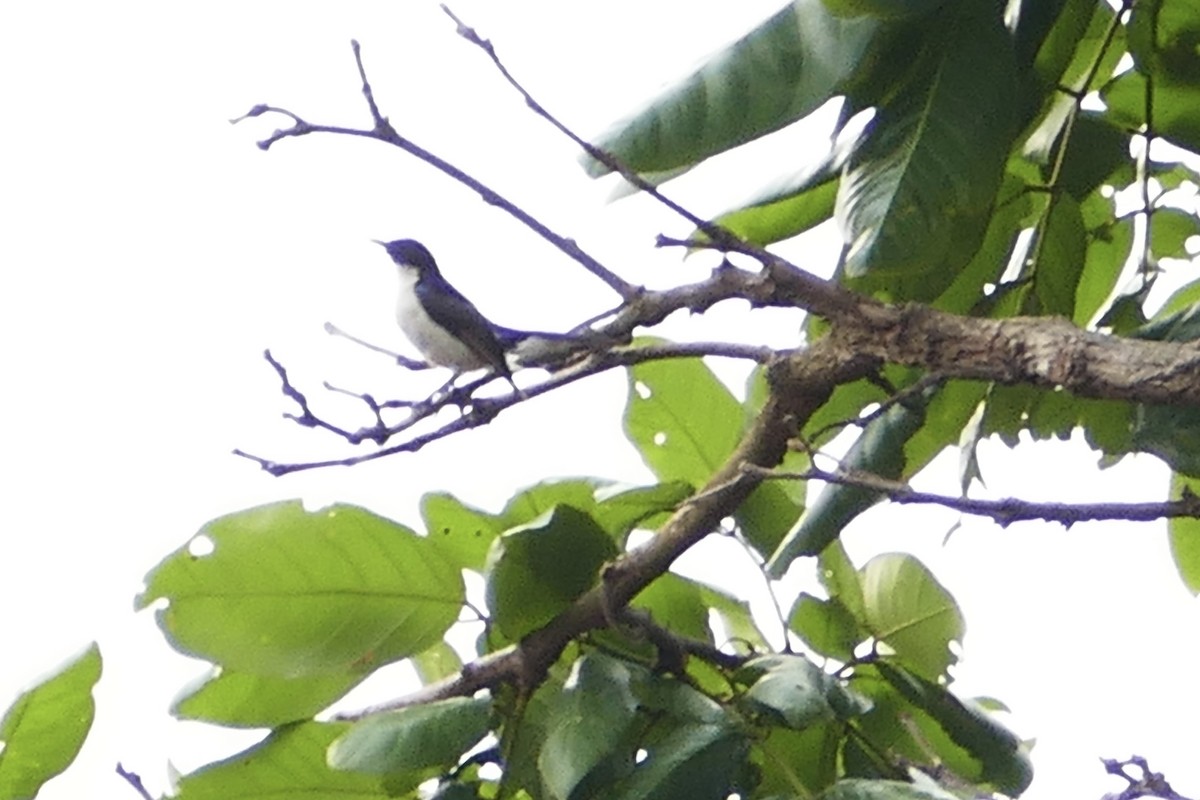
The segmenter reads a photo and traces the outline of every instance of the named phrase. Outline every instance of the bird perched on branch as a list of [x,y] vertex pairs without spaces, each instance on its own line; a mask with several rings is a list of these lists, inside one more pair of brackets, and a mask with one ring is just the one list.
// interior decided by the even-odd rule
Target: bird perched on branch
[[513,385],[510,365],[551,367],[563,363],[582,350],[592,349],[596,336],[586,333],[577,335],[515,329],[493,324],[442,276],[434,258],[425,245],[410,239],[388,241],[372,240],[385,248],[398,270],[400,286],[396,309],[399,327],[430,364],[449,368],[457,374],[488,367]]
[[457,373],[488,367],[511,382],[511,372],[506,359],[505,348],[497,337],[494,327],[473,304],[444,279],[430,251],[419,242],[408,238],[386,242],[373,240],[384,248],[397,266],[400,284],[396,308],[397,322],[406,336],[429,363],[448,368]]

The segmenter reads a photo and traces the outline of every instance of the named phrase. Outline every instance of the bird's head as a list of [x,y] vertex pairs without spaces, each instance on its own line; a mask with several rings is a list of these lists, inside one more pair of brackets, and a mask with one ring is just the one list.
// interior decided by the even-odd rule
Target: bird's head
[[398,267],[414,270],[421,275],[439,275],[435,260],[427,248],[417,241],[410,239],[400,239],[391,241],[371,240],[383,247]]

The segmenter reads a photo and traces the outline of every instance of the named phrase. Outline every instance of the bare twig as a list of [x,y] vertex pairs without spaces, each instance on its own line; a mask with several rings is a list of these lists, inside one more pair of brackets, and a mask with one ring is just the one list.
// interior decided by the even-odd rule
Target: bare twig
[[[283,392],[301,406],[301,414],[284,416],[308,427],[317,427],[332,431],[352,444],[371,441],[381,444],[450,405],[471,406],[466,413],[437,429],[411,438],[401,443],[368,453],[340,459],[298,463],[281,463],[237,449],[234,454],[255,462],[264,470],[276,476],[313,469],[335,466],[350,466],[402,452],[415,452],[428,444],[456,433],[488,423],[501,412],[522,402],[579,380],[614,368],[657,360],[711,356],[753,360],[763,364],[775,352],[765,347],[718,342],[655,345],[595,353],[552,375],[544,382],[516,393],[486,398],[475,398],[470,395],[479,386],[494,379],[495,375],[488,375],[461,387],[454,387],[443,396],[415,402],[393,400],[381,404],[369,395],[361,395],[345,390],[335,390],[362,399],[376,417],[377,424],[351,432],[320,420],[310,412],[305,396],[287,382],[286,370],[267,353],[268,359],[284,381]],[[406,407],[411,413],[401,423],[384,426],[379,409]]]
[[128,783],[132,786],[135,791],[145,800],[155,800],[150,793],[145,787],[139,775],[135,773],[125,770],[119,762],[116,766],[116,773]]
[[330,322],[325,322],[324,331],[330,335],[341,337],[372,351],[389,357],[401,366],[414,371],[429,369],[431,365],[424,361],[408,358],[400,354],[352,335]]
[[744,665],[752,656],[725,652],[707,642],[682,636],[655,622],[649,613],[643,609],[624,607],[615,616],[618,623],[632,627],[658,648],[660,655],[659,667],[678,675],[683,674],[682,656],[690,655],[713,664],[723,669],[734,670]]
[[485,202],[506,212],[585,268],[625,299],[636,297],[642,292],[641,288],[624,280],[609,270],[580,247],[573,239],[558,234],[520,207],[469,174],[398,133],[387,118],[382,115],[377,105],[364,67],[359,43],[352,40],[351,45],[373,125],[372,129],[365,129],[313,124],[286,109],[265,104],[256,105],[241,117],[233,119],[233,123],[270,113],[283,115],[292,121],[291,127],[276,130],[268,137],[258,142],[259,149],[267,150],[280,140],[318,133],[354,136],[377,140],[397,147],[430,165],[477,193]]
[[505,80],[520,94],[529,108],[566,136],[591,157],[622,176],[628,182],[695,226],[718,244],[740,246],[746,244],[729,231],[693,213],[664,195],[654,184],[647,180],[615,156],[583,139],[543,107],[514,77],[499,58],[490,40],[484,39],[471,27],[467,25],[444,4],[440,7],[456,24],[458,34],[484,51]]
[[879,402],[877,407],[867,414],[845,419],[830,423],[804,437],[809,441],[817,441],[830,432],[837,431],[849,426],[862,428],[883,415],[889,409],[895,405],[904,403],[911,398],[923,392],[927,389],[945,383],[945,377],[939,373],[932,373],[922,376],[907,387],[895,391]]
[[285,413],[284,417],[291,420],[304,427],[324,429],[333,433],[354,443],[359,443],[365,438],[330,423],[312,413],[306,395],[294,387],[289,378],[286,370],[282,364],[272,356],[270,350],[265,350],[263,356],[276,372],[281,382],[281,391],[298,405],[300,409],[300,414]]
[[[1118,794],[1106,794],[1102,800],[1135,800],[1142,797],[1155,797],[1167,800],[1190,800],[1175,791],[1171,786],[1162,773],[1153,772],[1149,767],[1146,758],[1138,756],[1132,756],[1124,761],[1113,759],[1101,759],[1107,773],[1118,776],[1126,780],[1129,785]],[[1142,773],[1135,777],[1128,772],[1130,766]]]
[[779,623],[783,642],[782,653],[793,653],[791,634],[786,615],[775,591],[775,586],[767,567],[767,561],[761,557],[755,547],[743,534],[739,528],[735,526],[731,534],[734,539],[741,546],[762,579],[764,588],[770,600],[776,619]]
[[747,469],[769,479],[820,481],[877,491],[898,504],[929,504],[938,505],[967,514],[987,517],[1004,527],[1016,522],[1036,520],[1059,523],[1067,527],[1082,522],[1118,520],[1133,521],[1151,521],[1163,518],[1189,517],[1200,518],[1200,497],[1187,492],[1180,500],[1149,503],[1044,503],[1008,498],[997,500],[981,500],[915,491],[908,484],[860,471],[826,471],[814,467],[802,472],[764,471],[749,465]]

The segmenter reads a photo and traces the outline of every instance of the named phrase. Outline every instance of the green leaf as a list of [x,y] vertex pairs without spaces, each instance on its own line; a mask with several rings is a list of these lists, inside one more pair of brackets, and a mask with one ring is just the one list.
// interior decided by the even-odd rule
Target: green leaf
[[[842,747],[841,758],[843,767],[840,777],[862,777],[879,778],[891,776],[890,761],[882,761],[877,754],[881,752],[891,754],[892,758],[916,765],[938,763],[946,754],[941,751],[931,752],[928,743],[917,739],[925,732],[912,724],[925,713],[906,700],[880,676],[874,663],[857,664],[850,678],[850,684],[854,690],[868,698],[872,705],[871,711],[856,720],[855,727],[860,735],[848,738]],[[870,751],[865,751],[856,745],[859,737],[869,743]],[[979,765],[972,760],[971,765],[975,775],[980,771]]]
[[434,543],[447,561],[463,569],[482,571],[491,542],[504,530],[504,526],[500,518],[465,504],[449,493],[428,493],[420,499],[420,512],[430,541]]
[[840,541],[835,541],[825,548],[818,557],[818,578],[828,593],[831,600],[837,600],[848,610],[861,625],[865,625],[867,618],[863,593],[859,572],[854,566]]
[[[1131,433],[1133,449],[1154,454],[1166,461],[1176,472],[1192,477],[1200,477],[1200,408],[1138,404],[1135,408]],[[1177,291],[1155,318],[1131,333],[1132,337],[1163,341],[1193,341],[1200,338],[1200,302],[1188,302],[1200,293],[1200,288],[1190,284]]]
[[983,767],[978,779],[992,784],[1009,796],[1015,797],[1027,788],[1032,779],[1032,766],[1018,737],[980,708],[957,698],[944,687],[904,668],[880,660],[874,665],[885,680],[907,700],[930,715],[954,742],[968,751]]
[[1121,455],[1133,451],[1132,438],[1133,420],[1135,412],[1133,404],[1122,401],[1101,400],[1085,398],[1076,398],[1076,405],[1080,424],[1083,428],[1087,443],[1095,449],[1110,455]]
[[[832,154],[814,168],[807,170],[776,185],[734,210],[724,212],[713,219],[713,223],[718,225],[744,240],[763,246],[798,235],[831,218],[839,185],[840,168]],[[702,241],[706,238],[702,231],[696,230],[689,237]]]
[[[742,435],[744,415],[742,406],[700,359],[673,359],[645,363],[629,368],[629,391],[624,423],[626,433],[652,471],[663,481],[684,481],[702,487],[733,452]],[[748,539],[760,553],[771,553],[801,511],[784,489],[773,482],[764,482],[743,502],[734,516]]]
[[755,744],[757,752],[752,757],[761,771],[761,776],[753,797],[806,797],[815,796],[835,781],[838,769],[838,750],[844,735],[841,723],[811,726],[802,731],[779,727],[767,728],[765,737],[757,740]]
[[1078,114],[1070,131],[1070,137],[1058,175],[1058,186],[1081,203],[1086,198],[1117,171],[1129,168],[1130,161],[1129,157],[1131,138],[1129,134],[1112,126],[1104,115],[1098,112],[1083,112]]
[[815,447],[822,447],[845,427],[836,425],[857,418],[866,407],[886,399],[887,393],[874,382],[862,378],[856,381],[838,386],[833,392],[829,400],[812,415],[804,426],[803,437]]
[[869,16],[881,19],[899,20],[926,15],[946,4],[947,0],[822,0],[831,12],[839,16]]
[[[969,262],[958,273],[948,287],[930,303],[935,307],[955,314],[968,314],[980,304],[984,287],[988,284],[995,284],[1002,275],[1019,233],[1033,213],[1033,202],[1025,181],[1011,174],[1005,174],[989,222],[981,243]],[[900,298],[916,300],[926,292],[907,292]]]
[[1200,280],[1182,287],[1173,294],[1155,316],[1137,329],[1129,334],[1133,337],[1161,341],[1189,341],[1200,339]]
[[[1042,85],[1049,91],[1057,91],[1057,86],[1069,86],[1081,92],[1092,91],[1105,84],[1112,76],[1126,52],[1124,26],[1118,25],[1113,28],[1116,11],[1106,3],[1091,2],[1090,18],[1086,6],[1080,4],[1069,10],[1076,12],[1075,24],[1081,21],[1088,21],[1083,35],[1073,47],[1069,42],[1060,42],[1065,46],[1060,52],[1067,56],[1067,63],[1057,75],[1051,69],[1042,73],[1046,79]],[[1050,62],[1043,62],[1039,55],[1039,67],[1045,66]],[[1073,25],[1063,16],[1064,27]],[[1092,80],[1086,86],[1084,82],[1090,75]]]
[[1200,175],[1186,164],[1181,163],[1150,161],[1147,166],[1147,173],[1154,178],[1165,192],[1179,188],[1185,181],[1198,182]]
[[[1180,147],[1194,152],[1200,150],[1200,85],[1176,84],[1166,80],[1158,80],[1154,85],[1152,96],[1152,118],[1155,133]],[[1145,116],[1147,83],[1144,74],[1130,69],[1103,88],[1101,95],[1111,117],[1116,124],[1139,130],[1145,125]]]
[[1087,26],[1094,0],[1021,0],[1011,6],[1015,19],[1012,25],[1016,60],[1022,68],[1034,66],[1038,73],[1053,73],[1041,76],[1047,85],[1056,80],[1071,57]]
[[768,715],[776,723],[799,730],[823,722],[854,717],[870,709],[869,703],[846,689],[832,676],[827,674],[803,656],[793,655],[771,655],[754,659],[746,663],[735,676],[741,682],[753,682],[742,696],[742,701],[759,713]]
[[866,638],[866,634],[859,626],[853,614],[838,600],[824,600],[803,592],[797,598],[788,619],[788,626],[810,647],[819,654],[845,662],[850,661],[856,646]]
[[934,679],[945,674],[947,667],[957,659],[949,649],[950,641],[961,639],[965,630],[963,618],[953,598],[921,562],[912,556],[892,553],[875,557],[860,570],[867,626],[875,637],[888,645],[902,662],[921,675]]
[[460,571],[445,560],[430,541],[397,524],[357,507],[336,505],[308,514],[297,500],[259,507],[219,518],[204,526],[196,540],[171,554],[146,577],[146,589],[136,601],[144,609],[161,598],[168,602],[157,613],[159,625],[173,646],[187,654],[211,660],[237,671],[285,678],[369,671],[380,665],[417,653],[437,642],[456,619],[465,596]]
[[1190,237],[1200,236],[1200,219],[1195,215],[1176,208],[1160,208],[1155,210],[1151,220],[1151,248],[1155,258],[1183,258],[1187,256],[1185,244]]
[[[840,484],[830,484],[825,487],[815,502],[811,504],[766,564],[768,573],[773,578],[781,577],[796,557],[817,555],[838,537],[849,522],[883,498],[876,491]],[[924,394],[909,399],[903,404],[895,404],[869,423],[841,462],[843,469],[870,473],[889,479],[899,478],[905,471],[905,445],[925,423],[925,408],[934,390],[927,390]]]
[[457,653],[444,639],[411,659],[422,685],[427,685],[449,677],[461,671],[463,664]]
[[640,706],[653,716],[666,718],[672,722],[695,723],[714,726],[730,726],[735,723],[728,710],[718,702],[684,682],[666,677],[655,677],[633,685]]
[[1077,288],[1085,263],[1086,237],[1079,205],[1069,194],[1060,194],[1053,198],[1035,266],[1035,293],[1041,303],[1042,313],[1049,315],[1073,316]]
[[1008,447],[1015,447],[1019,440],[1019,432],[1023,430],[1027,413],[1036,401],[1040,390],[1028,385],[995,385],[990,388],[986,403],[983,424],[984,434],[997,434]]
[[1133,417],[1132,446],[1135,450],[1154,454],[1170,465],[1175,472],[1191,477],[1200,478],[1200,409],[1189,407],[1138,405]]
[[173,702],[172,713],[182,719],[197,720],[235,727],[252,728],[273,728],[289,723],[311,718],[360,683],[367,676],[360,672],[331,673],[284,677],[223,670],[183,694]]
[[957,796],[930,784],[918,785],[892,780],[869,780],[857,778],[839,780],[822,795],[822,800],[958,800]]
[[[796,0],[749,33],[715,55],[695,73],[638,112],[591,141],[638,172],[661,172],[685,167],[780,128],[810,113],[837,93],[841,84],[859,68],[880,25],[872,19],[839,19],[828,12],[821,0]],[[588,157],[583,161],[590,175],[599,176],[611,171]]]
[[1027,428],[1036,440],[1045,440],[1053,436],[1065,441],[1069,438],[1077,423],[1079,410],[1072,395],[1066,390],[1056,389],[1041,393],[1036,404],[1031,408],[1027,422]]
[[949,381],[929,397],[924,414],[924,424],[904,442],[903,469],[898,478],[909,478],[925,467],[946,448],[957,443],[964,428],[987,393],[988,384],[976,381]]
[[610,485],[596,479],[576,478],[547,480],[523,490],[507,502],[500,516],[501,528],[505,530],[529,523],[560,505],[567,505],[590,514],[595,510],[597,492],[605,489]]
[[619,543],[623,544],[629,533],[636,527],[655,528],[686,499],[693,493],[694,489],[690,483],[683,481],[671,481],[649,486],[615,489],[609,492],[599,493],[593,515],[598,523]]
[[570,647],[550,669],[547,679],[525,701],[510,689],[502,689],[496,693],[496,708],[499,718],[505,722],[498,733],[501,751],[506,754],[504,780],[511,790],[523,789],[530,797],[539,798],[549,797],[549,791],[542,783],[541,773],[538,767],[538,757],[547,745],[551,729],[551,719],[561,698],[569,668],[578,656],[578,648]]
[[204,766],[180,779],[177,800],[229,800],[233,798],[305,798],[309,800],[384,800],[391,796],[379,776],[334,770],[326,764],[326,751],[330,744],[350,728],[347,724],[319,723],[302,723],[275,730],[262,742],[227,759]]
[[[1186,587],[1195,595],[1200,595],[1200,520],[1184,517],[1175,517],[1168,520],[1169,539],[1173,559]],[[1171,480],[1171,498],[1179,499],[1189,494],[1193,495],[1200,494],[1200,478],[1186,476],[1174,473]]]
[[1200,84],[1200,51],[1196,48],[1200,40],[1200,13],[1193,3],[1182,0],[1146,0],[1135,5],[1129,21],[1129,49],[1136,67],[1141,73],[1153,76],[1157,79]]
[[577,660],[560,696],[553,703],[548,719],[548,736],[537,760],[543,783],[558,800],[595,795],[586,789],[607,784],[632,771],[635,743],[629,738],[637,719],[638,703],[630,686],[634,678],[629,667],[619,660],[602,655],[589,655]]
[[[1133,242],[1133,228],[1132,219],[1128,217],[1111,223],[1089,232],[1084,269],[1079,281],[1075,299],[1074,323],[1082,327],[1088,325],[1098,313],[1111,295],[1130,252]],[[1109,201],[1104,200],[1105,205],[1111,207]]]
[[646,758],[638,763],[628,777],[618,782],[607,796],[631,800],[649,800],[653,798],[687,798],[691,800],[724,800],[737,786],[737,779],[741,773],[749,744],[744,734],[726,725],[690,724],[672,727],[660,740],[645,743]]
[[758,627],[747,601],[710,586],[697,583],[703,601],[719,619],[727,634],[731,639],[755,651],[761,651],[769,649],[766,639]]
[[515,641],[545,624],[598,582],[602,566],[617,555],[617,549],[611,537],[587,514],[571,506],[559,505],[526,524],[507,531],[495,542],[488,560],[487,577],[487,599],[494,627],[507,641]]
[[992,4],[984,0],[961,0],[911,30],[912,36],[894,57],[906,59],[894,68],[894,83],[880,101],[877,116],[849,160],[840,187],[836,214],[849,246],[844,267],[847,277],[929,274],[946,286],[974,253],[983,234],[1015,130],[1016,71],[1011,40]]
[[655,623],[670,630],[674,634],[698,641],[712,643],[712,634],[708,621],[709,607],[705,600],[705,590],[709,588],[691,580],[672,573],[666,573],[657,578],[631,602],[631,606],[649,611]]
[[703,485],[722,464],[738,443],[743,428],[741,404],[700,359],[671,359],[640,364],[628,369],[629,392],[624,424],[627,436],[638,449],[647,465],[662,481],[685,481],[697,486]]
[[330,745],[327,752],[327,762],[333,769],[380,775],[393,774],[405,776],[405,782],[422,780],[447,772],[457,764],[463,755],[488,732],[490,700],[486,698],[467,698],[457,697],[370,716],[357,723]]
[[94,642],[81,654],[63,666],[55,673],[19,695],[0,721],[0,796],[6,800],[27,800],[36,796],[44,783],[65,770],[76,757],[92,725],[95,709],[92,691],[101,674],[102,660],[98,646]]

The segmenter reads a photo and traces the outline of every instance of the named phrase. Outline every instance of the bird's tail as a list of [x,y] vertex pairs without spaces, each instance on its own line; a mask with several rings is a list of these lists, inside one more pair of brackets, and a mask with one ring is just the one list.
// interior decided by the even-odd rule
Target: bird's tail
[[576,358],[591,352],[602,351],[617,343],[593,331],[584,331],[576,333],[559,333],[516,329],[493,324],[495,336],[507,353],[510,362],[520,367],[535,367],[552,369],[563,366]]

